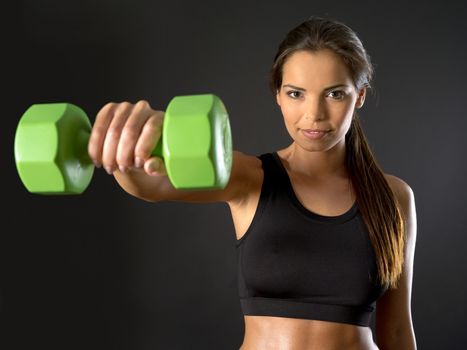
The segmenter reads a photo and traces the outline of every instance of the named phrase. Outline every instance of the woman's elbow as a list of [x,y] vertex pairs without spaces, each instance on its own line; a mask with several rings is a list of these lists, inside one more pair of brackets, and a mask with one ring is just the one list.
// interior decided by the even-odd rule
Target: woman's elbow
[[417,350],[417,347],[415,335],[413,329],[407,329],[396,331],[393,334],[380,337],[378,337],[377,343],[379,350]]

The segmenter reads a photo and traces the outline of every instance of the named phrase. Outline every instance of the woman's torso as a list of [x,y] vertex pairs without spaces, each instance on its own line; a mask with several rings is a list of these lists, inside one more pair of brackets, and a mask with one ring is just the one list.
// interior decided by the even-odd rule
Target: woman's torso
[[[369,327],[333,322],[292,318],[261,316],[245,316],[245,336],[240,350],[272,350],[276,349],[287,350],[310,350],[314,349],[325,350],[373,350],[378,349],[373,340],[371,331]],[[325,216],[337,216],[347,212],[352,206],[355,200],[355,194],[350,188],[348,178],[337,178],[322,180],[300,177],[290,172],[286,159],[286,150],[278,150],[277,154],[288,173],[293,189],[298,200],[310,211]],[[252,222],[259,202],[264,175],[261,160],[253,156],[248,156],[244,168],[247,172],[248,184],[241,203],[229,203],[236,234],[237,241],[241,239]]]

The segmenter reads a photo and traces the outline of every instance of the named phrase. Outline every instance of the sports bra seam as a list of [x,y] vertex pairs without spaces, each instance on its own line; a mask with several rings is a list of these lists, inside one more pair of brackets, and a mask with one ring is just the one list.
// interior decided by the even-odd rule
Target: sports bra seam
[[262,297],[255,297],[249,296],[251,297],[240,297],[240,299],[264,299],[277,301],[282,302],[280,301],[288,302],[304,304],[310,304],[325,305],[341,307],[356,308],[372,309],[374,308],[370,305],[374,303],[373,302],[369,304],[361,305],[348,305],[344,304],[324,303],[309,301],[295,300],[292,298],[284,298]]

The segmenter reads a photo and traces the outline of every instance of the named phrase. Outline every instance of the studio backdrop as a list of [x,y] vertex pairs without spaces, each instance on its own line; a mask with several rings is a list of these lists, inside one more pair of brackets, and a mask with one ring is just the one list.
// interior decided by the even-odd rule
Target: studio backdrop
[[287,147],[290,141],[281,112],[268,88],[267,77],[278,45],[289,30],[312,15],[338,19],[358,33],[376,69],[372,88],[359,115],[373,152],[383,170],[404,180],[414,191],[418,222],[412,297],[412,315],[418,347],[423,350],[460,349],[466,344],[467,246],[466,186],[467,162],[466,112],[467,6],[461,1],[403,2],[294,1],[290,2],[244,1],[93,1],[23,0],[10,5],[2,15],[2,101],[3,111],[0,144],[3,191],[0,238],[0,348],[7,350],[38,348],[55,349],[238,349],[244,336],[244,322],[239,303],[234,226],[227,203],[148,202],[127,194],[102,168],[96,169],[89,187],[80,195],[45,196],[29,193],[18,176],[13,153],[14,137],[20,117],[32,103],[70,102],[83,108],[93,124],[97,112],[108,102],[147,100],[155,110],[165,110],[173,96],[213,92],[222,99],[229,114],[234,149],[253,156]]

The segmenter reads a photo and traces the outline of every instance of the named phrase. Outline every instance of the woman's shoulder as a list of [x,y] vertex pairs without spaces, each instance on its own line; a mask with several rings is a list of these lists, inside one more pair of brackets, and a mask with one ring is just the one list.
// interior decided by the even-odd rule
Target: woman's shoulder
[[272,156],[275,151],[265,152],[260,153],[256,154],[250,154],[236,150],[233,153],[233,159],[232,172],[236,170],[248,176],[254,176],[258,174],[258,172],[262,172],[264,157],[261,156]]
[[414,192],[407,182],[400,178],[396,176],[388,174],[384,174],[387,181],[392,190],[396,197],[399,204],[400,204],[404,218],[408,222],[412,222],[416,221],[415,198]]
[[230,202],[233,204],[241,205],[261,184],[263,174],[262,171],[262,162],[258,155],[247,154],[247,153],[236,150],[233,153],[233,161],[231,173],[232,178],[236,179],[236,186],[238,190],[237,195]]
[[250,154],[237,150],[233,150],[233,158],[239,162],[239,163],[246,164],[254,164],[261,163],[261,160],[259,159],[259,155]]
[[389,185],[395,194],[399,196],[404,195],[406,195],[412,191],[411,187],[402,179],[394,175],[390,174],[384,174],[385,177]]

